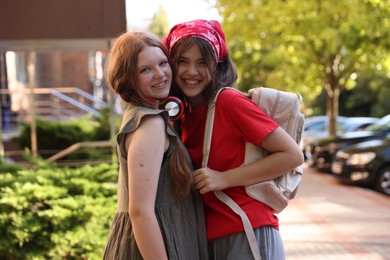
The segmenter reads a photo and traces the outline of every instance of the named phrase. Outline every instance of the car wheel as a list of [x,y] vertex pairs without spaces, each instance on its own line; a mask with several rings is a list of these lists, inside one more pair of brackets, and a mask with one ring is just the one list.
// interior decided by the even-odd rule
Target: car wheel
[[385,167],[379,171],[379,172],[376,185],[376,189],[379,191],[388,195],[390,195],[390,166],[387,166]]

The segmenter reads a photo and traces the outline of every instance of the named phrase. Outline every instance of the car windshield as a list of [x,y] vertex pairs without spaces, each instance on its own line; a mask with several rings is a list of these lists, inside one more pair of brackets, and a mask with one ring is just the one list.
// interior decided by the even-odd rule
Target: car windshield
[[[305,121],[305,126],[304,131],[307,133],[311,133],[322,132],[327,131],[328,124],[328,120],[327,116],[314,116]],[[337,120],[337,131],[342,131],[345,127],[345,118],[340,116]]]
[[352,118],[347,118],[345,125],[344,132],[348,132],[361,130],[365,130],[365,128],[377,122],[378,122],[379,119],[366,117],[350,117]]
[[390,129],[390,115],[388,115],[382,118],[377,122],[371,125],[366,127],[365,130],[370,131],[389,131]]

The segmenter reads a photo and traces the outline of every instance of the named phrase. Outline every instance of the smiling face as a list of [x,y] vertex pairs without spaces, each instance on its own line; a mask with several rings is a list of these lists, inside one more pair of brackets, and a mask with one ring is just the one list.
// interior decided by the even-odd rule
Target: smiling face
[[138,55],[137,74],[137,81],[140,93],[146,98],[158,99],[162,99],[167,97],[169,93],[172,81],[172,71],[168,61],[168,59],[161,49],[157,47],[146,46]]
[[177,66],[178,70],[175,78],[175,82],[180,89],[188,99],[191,104],[195,106],[204,99],[202,94],[204,90],[208,85],[211,81],[211,77],[206,64],[205,60],[202,55],[199,46],[195,44],[188,49],[189,50],[184,51],[178,60]]

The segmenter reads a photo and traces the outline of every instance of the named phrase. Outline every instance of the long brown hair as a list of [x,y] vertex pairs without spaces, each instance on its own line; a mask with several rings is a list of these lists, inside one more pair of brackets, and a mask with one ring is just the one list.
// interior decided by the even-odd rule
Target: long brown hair
[[[214,51],[211,45],[205,40],[201,38],[197,37],[185,37],[185,38],[178,40],[173,47],[170,53],[170,57],[173,74],[174,79],[178,71],[179,67],[179,62],[182,54],[196,44],[199,48],[211,77],[211,81],[209,85],[204,89],[204,94],[208,102],[211,100],[214,95],[220,88],[229,86],[231,87],[235,86],[237,79],[237,73],[229,54],[227,54],[224,60],[220,62],[216,62],[216,59]],[[181,99],[185,99],[179,88],[173,79],[173,84],[171,92],[176,95],[180,97]]]
[[141,94],[138,90],[137,83],[137,67],[139,54],[146,46],[157,47],[161,49],[168,58],[168,53],[164,45],[162,45],[160,41],[152,35],[141,32],[128,32],[119,36],[116,40],[109,54],[107,70],[107,81],[109,86],[120,96],[123,101],[137,105],[150,107],[151,105],[149,101],[144,97]]
[[[127,32],[118,37],[111,50],[109,56],[107,68],[107,81],[109,86],[120,96],[122,100],[133,105],[154,108],[154,105],[141,95],[137,86],[137,67],[139,54],[146,46],[157,47],[161,49],[168,59],[168,51],[158,38],[150,34],[139,32]],[[184,146],[179,144],[178,138],[170,138],[170,145],[176,146],[168,160],[169,168],[176,194],[182,198],[189,193],[191,182],[191,169],[186,159],[186,152]]]

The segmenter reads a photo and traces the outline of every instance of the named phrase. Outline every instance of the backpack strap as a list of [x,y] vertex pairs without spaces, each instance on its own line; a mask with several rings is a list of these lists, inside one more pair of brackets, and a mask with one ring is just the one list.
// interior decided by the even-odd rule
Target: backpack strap
[[215,113],[215,109],[216,103],[218,96],[225,88],[221,88],[215,94],[213,98],[208,105],[206,121],[204,133],[203,148],[202,168],[203,167],[207,167],[210,149],[212,134],[214,121]]
[[[228,206],[238,215],[239,215],[242,221],[249,244],[251,250],[255,260],[261,259],[258,244],[251,224],[246,214],[227,194],[222,191],[214,191],[215,196],[221,201]],[[226,88],[221,88],[215,95],[215,96],[209,104],[208,106],[207,115],[203,145],[203,154],[202,167],[207,167],[210,149],[214,121],[216,101],[220,92]]]
[[232,200],[227,194],[222,191],[214,191],[214,193],[218,199],[228,206],[238,215],[239,215],[242,221],[245,231],[249,244],[251,250],[255,260],[260,260],[261,258],[259,248],[255,234],[251,224],[245,212],[239,207],[237,203]]

